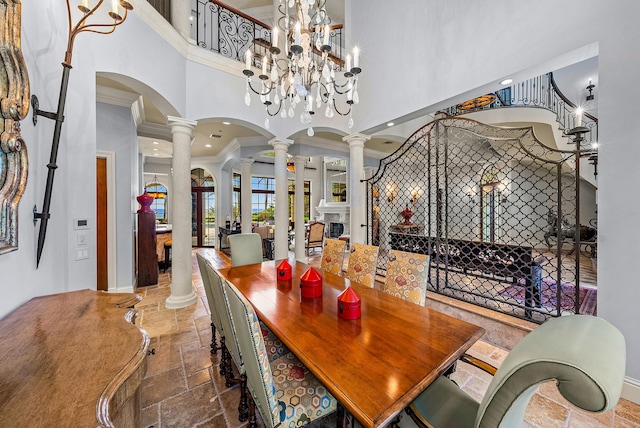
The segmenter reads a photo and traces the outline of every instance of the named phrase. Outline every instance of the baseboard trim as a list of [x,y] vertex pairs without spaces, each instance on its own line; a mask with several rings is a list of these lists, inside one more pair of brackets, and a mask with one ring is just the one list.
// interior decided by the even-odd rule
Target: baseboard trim
[[636,404],[640,405],[640,381],[627,377],[625,377],[625,381],[623,385],[621,397],[625,399],[630,401]]
[[114,292],[121,293],[135,293],[134,286],[127,286],[125,287],[117,287],[117,290]]

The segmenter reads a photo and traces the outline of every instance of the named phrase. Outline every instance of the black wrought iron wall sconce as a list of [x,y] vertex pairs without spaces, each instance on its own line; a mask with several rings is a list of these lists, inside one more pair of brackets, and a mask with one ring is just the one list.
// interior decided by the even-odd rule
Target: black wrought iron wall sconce
[[107,15],[114,21],[110,23],[92,23],[88,21],[101,7],[105,0],[98,0],[94,7],[89,6],[90,0],[80,0],[78,7],[83,16],[73,25],[70,1],[66,0],[69,27],[67,48],[62,66],[63,72],[57,111],[51,112],[40,110],[38,99],[34,94],[31,98],[31,102],[33,109],[33,124],[36,125],[38,116],[53,120],[55,124],[50,159],[47,165],[48,171],[44,199],[41,212],[37,212],[37,207],[34,206],[34,226],[40,219],[37,250],[37,266],[39,265],[46,235],[48,221],[50,217],[50,207],[54,176],[57,166],[56,162],[62,125],[64,121],[64,112],[68,85],[69,73],[71,68],[72,56],[75,39],[77,35],[83,32],[90,32],[100,34],[110,34],[126,20],[128,12],[134,8],[127,0],[111,0],[111,7]]

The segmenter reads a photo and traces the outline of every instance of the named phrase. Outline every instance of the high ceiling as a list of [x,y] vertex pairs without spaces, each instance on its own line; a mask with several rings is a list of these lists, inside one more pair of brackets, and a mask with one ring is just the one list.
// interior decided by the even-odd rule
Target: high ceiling
[[[554,71],[555,80],[565,95],[577,104],[583,105],[587,112],[597,117],[597,95],[598,87],[597,56],[562,70]],[[217,120],[200,119],[196,128],[192,145],[192,157],[214,156],[235,139],[239,138],[260,136],[257,132],[241,125],[224,123]],[[410,134],[433,119],[431,117],[422,117],[403,124],[396,124],[376,133],[365,145],[367,149],[388,153],[395,151]],[[139,152],[149,157],[168,158],[172,157],[172,147],[168,130],[164,131],[164,137],[143,132],[139,125]],[[99,92],[109,92],[125,94],[132,100],[140,98],[139,92],[132,88],[107,76],[99,75],[96,82]],[[142,96],[142,104],[144,108],[144,123],[153,129],[166,128],[166,117],[150,98]],[[226,0],[228,5],[237,9],[249,12],[263,8],[262,16],[272,3],[272,0]],[[326,7],[334,22],[344,22],[344,0],[329,0]],[[342,141],[342,136],[336,133],[316,131],[316,137],[336,141]],[[595,87],[593,91],[595,101],[586,102],[587,86],[590,78]]]

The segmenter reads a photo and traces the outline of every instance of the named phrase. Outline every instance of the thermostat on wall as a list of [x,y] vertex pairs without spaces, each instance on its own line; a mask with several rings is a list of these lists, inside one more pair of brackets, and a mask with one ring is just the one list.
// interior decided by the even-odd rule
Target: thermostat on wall
[[73,221],[73,226],[75,230],[85,229],[89,229],[88,220],[89,219],[83,218],[74,218]]

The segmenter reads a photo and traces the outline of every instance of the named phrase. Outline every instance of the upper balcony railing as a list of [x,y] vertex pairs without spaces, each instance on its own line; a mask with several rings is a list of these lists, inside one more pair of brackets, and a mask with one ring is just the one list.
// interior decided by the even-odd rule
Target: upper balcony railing
[[[443,112],[450,117],[476,111],[507,107],[541,107],[554,112],[561,130],[565,132],[577,126],[577,106],[572,102],[559,90],[553,77],[553,73],[548,73],[502,89],[494,93],[495,98],[493,102],[473,108],[466,106],[459,105],[447,108]],[[585,135],[585,141],[591,144],[598,143],[598,119],[589,113],[582,112],[581,125],[590,129],[589,135]]]
[[[195,20],[195,35],[197,43],[200,47],[211,50],[231,59],[244,62],[244,53],[250,48],[253,54],[253,65],[257,67],[261,65],[262,58],[267,56],[272,41],[271,26],[217,0],[196,0],[197,5]],[[331,26],[330,38],[332,49],[329,53],[329,57],[340,69],[343,65],[342,57],[344,41],[342,35],[342,24]],[[320,36],[314,32],[312,44],[315,47],[315,39]],[[321,51],[314,49],[313,55],[321,56]]]

